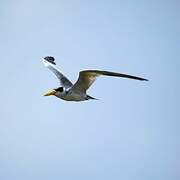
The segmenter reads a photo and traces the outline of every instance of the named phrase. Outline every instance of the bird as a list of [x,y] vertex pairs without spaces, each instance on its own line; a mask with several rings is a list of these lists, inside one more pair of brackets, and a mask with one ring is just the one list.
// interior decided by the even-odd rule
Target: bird
[[77,81],[73,84],[69,79],[60,72],[56,66],[55,59],[55,58],[51,56],[47,56],[43,58],[43,64],[50,70],[54,73],[59,80],[60,84],[60,86],[56,88],[48,90],[44,95],[45,96],[56,96],[56,97],[66,101],[74,101],[76,102],[90,100],[98,100],[97,98],[91,97],[91,96],[87,94],[87,91],[94,82],[98,76],[109,76],[127,78],[143,81],[148,81],[148,79],[143,78],[126,74],[99,70],[84,70],[79,72],[79,76]]

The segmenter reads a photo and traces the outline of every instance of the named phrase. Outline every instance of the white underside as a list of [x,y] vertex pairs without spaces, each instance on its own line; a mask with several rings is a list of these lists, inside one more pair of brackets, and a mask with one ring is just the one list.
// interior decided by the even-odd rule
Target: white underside
[[65,94],[61,95],[63,94],[59,95],[56,95],[56,97],[57,97],[64,100],[69,101],[83,101],[87,100],[87,98],[86,94],[81,94],[71,93],[67,93],[69,94]]

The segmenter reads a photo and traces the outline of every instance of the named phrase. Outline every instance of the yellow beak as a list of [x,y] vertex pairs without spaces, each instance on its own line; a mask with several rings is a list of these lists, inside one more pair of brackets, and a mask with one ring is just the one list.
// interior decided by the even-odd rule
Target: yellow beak
[[51,90],[50,90],[45,93],[44,92],[44,96],[46,96],[55,95],[56,91],[53,89]]

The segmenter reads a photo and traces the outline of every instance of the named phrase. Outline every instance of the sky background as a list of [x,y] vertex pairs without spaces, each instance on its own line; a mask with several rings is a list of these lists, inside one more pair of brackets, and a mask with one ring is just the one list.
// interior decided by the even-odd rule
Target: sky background
[[[0,180],[60,180],[121,180],[180,180],[180,108],[180,58],[180,22],[180,1],[176,0],[114,0],[110,1],[104,0],[56,0],[46,1],[0,0],[0,7],[0,80],[1,84],[0,97]],[[78,103],[62,101],[54,97],[43,97],[42,95],[46,90],[58,87],[58,81],[54,75],[43,66],[41,58],[48,55],[54,56],[60,70],[66,74],[75,83],[79,71],[85,69],[100,69],[121,72],[148,78],[150,82],[143,82],[126,79],[110,78],[100,77],[88,92],[91,96],[101,99],[100,101],[90,101]]]

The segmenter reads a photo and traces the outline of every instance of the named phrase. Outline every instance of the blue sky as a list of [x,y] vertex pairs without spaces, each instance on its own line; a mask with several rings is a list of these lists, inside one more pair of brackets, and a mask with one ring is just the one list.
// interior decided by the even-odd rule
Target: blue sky
[[[150,179],[159,180],[175,180],[180,178],[179,168],[180,164],[179,154],[180,148],[179,137],[180,139],[179,124],[180,114],[179,109],[180,105],[179,98],[180,87],[179,79],[180,75],[179,68],[180,26],[179,22],[180,14],[179,10],[180,4],[178,0],[154,0],[150,1],[116,0],[109,1],[67,0],[37,1],[8,0],[0,2],[0,17],[1,25],[0,40],[1,57],[0,64],[1,97],[0,106],[0,180],[40,180],[60,179],[67,180],[107,180],[111,179],[138,180]],[[59,68],[75,83],[79,71],[85,69],[100,69],[128,73],[132,75],[141,76],[151,80],[147,82],[141,82],[127,79],[109,78],[102,77],[98,79],[89,91],[89,94],[102,100],[76,103],[62,101],[54,97],[43,97],[42,95],[47,89],[58,87],[58,82],[55,76],[43,66],[41,58],[47,55],[51,55],[55,57]]]

